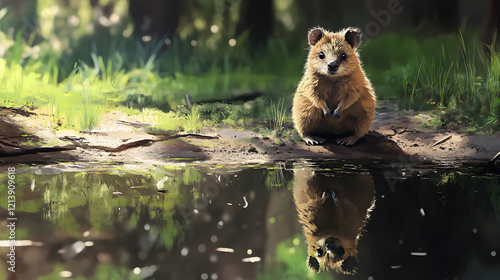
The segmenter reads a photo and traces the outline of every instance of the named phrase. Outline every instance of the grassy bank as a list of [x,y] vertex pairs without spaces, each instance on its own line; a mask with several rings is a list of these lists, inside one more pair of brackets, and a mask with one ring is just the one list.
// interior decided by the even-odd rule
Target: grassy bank
[[[52,120],[51,127],[90,130],[97,128],[105,111],[120,110],[133,114],[146,114],[157,120],[154,129],[196,131],[205,126],[225,126],[254,129],[256,123],[266,124],[259,128],[274,130],[290,120],[293,92],[299,80],[306,54],[306,42],[300,46],[289,44],[283,39],[272,39],[265,48],[255,51],[249,49],[244,37],[238,39],[236,45],[226,44],[214,50],[194,44],[192,40],[174,40],[167,43],[162,39],[139,43],[130,39],[114,39],[105,52],[90,49],[83,60],[71,61],[72,69],[67,69],[67,57],[24,41],[19,33],[11,42],[0,62],[0,94],[2,106],[47,108]],[[500,55],[493,50],[489,56],[475,37],[462,33],[434,36],[423,36],[416,31],[387,34],[365,42],[360,51],[365,67],[380,100],[394,100],[402,110],[434,110],[438,118],[436,125],[466,125],[470,131],[489,133],[500,130]],[[229,98],[252,91],[264,92],[264,99],[238,104],[202,103],[189,110],[184,105],[184,94],[189,93],[193,102]]]
[[435,110],[439,120],[439,125],[466,125],[469,131],[475,131],[479,133],[491,133],[500,129],[500,56],[495,46],[483,46],[475,36],[459,32],[455,34],[443,35],[423,38],[417,34],[389,34],[373,40],[363,48],[363,56],[367,71],[376,87],[378,98],[383,99],[392,99],[404,110]]

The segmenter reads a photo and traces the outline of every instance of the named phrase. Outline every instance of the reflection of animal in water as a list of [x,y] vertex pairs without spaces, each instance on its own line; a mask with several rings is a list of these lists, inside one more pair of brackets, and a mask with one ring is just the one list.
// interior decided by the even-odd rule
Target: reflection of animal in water
[[347,274],[355,273],[357,265],[357,246],[362,229],[365,225],[374,206],[374,187],[372,177],[368,174],[346,175],[342,174],[336,175],[320,173],[310,170],[296,170],[294,174],[296,185],[294,189],[294,198],[299,217],[308,246],[308,253],[307,266],[317,272],[324,270],[337,269]]

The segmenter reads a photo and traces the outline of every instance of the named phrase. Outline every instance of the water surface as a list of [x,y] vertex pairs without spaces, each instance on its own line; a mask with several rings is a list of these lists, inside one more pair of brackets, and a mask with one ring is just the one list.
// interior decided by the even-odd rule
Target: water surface
[[[17,170],[16,238],[19,242],[16,252],[16,274],[7,273],[7,247],[1,247],[0,279],[105,279],[500,279],[500,176],[486,173],[480,166],[465,166],[458,168],[434,168],[401,162],[385,164],[372,162],[355,164],[338,161],[281,163],[273,167],[220,168],[203,166],[160,167],[148,170],[131,167],[115,166],[93,169],[63,166],[27,167]],[[355,275],[346,275],[338,269],[317,274],[307,267],[308,255],[317,254],[307,247],[318,238],[305,235],[297,213],[298,191],[322,198],[325,188],[327,196],[335,191],[336,199],[324,199],[315,209],[321,234],[333,235],[358,262]],[[2,174],[0,191],[1,239],[5,240],[9,233],[6,227],[7,209],[6,174]],[[333,261],[338,263],[347,253]]]

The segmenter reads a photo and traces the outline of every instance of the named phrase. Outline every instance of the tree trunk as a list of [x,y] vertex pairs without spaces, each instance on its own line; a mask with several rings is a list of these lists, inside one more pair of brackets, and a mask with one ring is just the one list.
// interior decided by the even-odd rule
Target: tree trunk
[[[8,23],[13,29],[14,27],[13,34],[15,37],[19,30],[22,30],[23,39],[27,40],[35,33],[33,44],[39,43],[42,39],[39,33],[38,23],[37,4],[37,0],[0,0],[0,9],[7,7],[8,8],[8,12],[2,22],[5,26],[4,27],[8,27],[4,24]],[[4,29],[3,32],[8,32]]]
[[333,0],[327,1],[319,1],[301,0],[296,2],[302,12],[306,23],[309,29],[315,26],[321,26],[327,29],[335,31],[342,28],[344,13],[337,11],[343,11],[349,4],[342,1],[337,1]]
[[445,29],[445,31],[452,31],[456,30],[459,24],[459,14],[458,12],[459,8],[459,4],[458,0],[441,0],[435,2],[437,13],[437,21],[441,27]]
[[134,22],[134,31],[136,35],[141,37],[147,35],[165,36],[170,37],[175,34],[179,24],[180,4],[180,0],[130,0],[129,5],[129,13]]
[[248,35],[249,43],[252,47],[260,47],[266,44],[269,37],[272,33],[274,20],[273,8],[273,4],[272,0],[243,0],[241,4],[239,14],[240,16],[238,25],[236,31],[236,37],[247,31],[250,33]]
[[485,51],[489,53],[489,49],[488,45],[491,45],[493,42],[494,34],[498,34],[498,31],[500,27],[500,1],[496,0],[490,0],[490,6],[488,10],[487,9],[486,22],[482,36],[482,41],[485,45]]

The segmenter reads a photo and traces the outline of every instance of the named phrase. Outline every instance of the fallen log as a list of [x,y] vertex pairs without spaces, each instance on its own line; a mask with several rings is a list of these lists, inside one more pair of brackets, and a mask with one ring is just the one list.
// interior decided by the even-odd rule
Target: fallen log
[[217,103],[222,103],[231,104],[239,102],[243,102],[242,103],[254,100],[264,95],[262,92],[254,91],[252,91],[244,94],[224,99],[203,100],[195,102],[192,102],[190,97],[188,93],[185,94],[186,103],[190,105],[192,104],[196,104]]
[[24,155],[29,154],[45,153],[50,152],[66,151],[71,150],[75,150],[77,146],[75,145],[68,145],[64,146],[60,146],[44,147],[40,147],[24,149],[22,148],[13,150],[5,151],[0,151],[0,157],[7,157]]
[[150,146],[155,142],[159,142],[178,138],[185,137],[192,137],[202,139],[218,139],[221,137],[218,135],[214,136],[194,133],[182,133],[173,135],[155,134],[151,134],[161,136],[159,137],[151,139],[143,139],[123,144],[122,144],[117,147],[110,147],[99,145],[93,145],[87,144],[72,140],[71,141],[77,146],[84,149],[95,149],[104,151],[109,152],[121,152],[131,148],[139,147],[144,146]]
[[28,117],[32,115],[36,115],[36,113],[25,110],[25,106],[23,106],[20,108],[10,107],[0,106],[0,109],[3,109],[8,110],[12,112],[23,116]]

